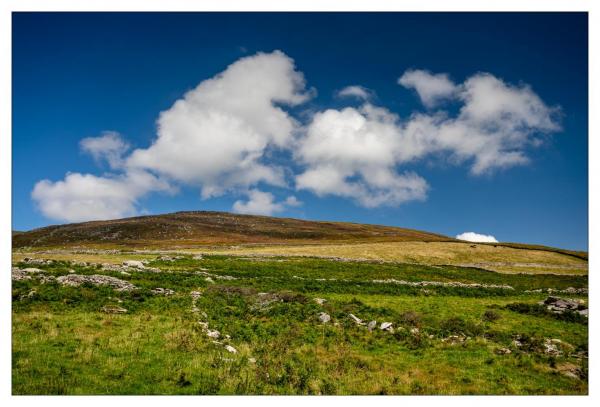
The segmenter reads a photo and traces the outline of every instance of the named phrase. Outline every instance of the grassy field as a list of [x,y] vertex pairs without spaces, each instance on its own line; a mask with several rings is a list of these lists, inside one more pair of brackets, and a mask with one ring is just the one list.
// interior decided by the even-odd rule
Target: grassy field
[[252,255],[276,255],[333,257],[358,260],[369,260],[432,265],[456,265],[483,268],[504,273],[521,273],[587,274],[588,266],[587,260],[555,251],[508,247],[500,245],[464,243],[456,242],[379,242],[373,243],[302,245],[239,246],[226,248],[203,249],[199,251],[217,254]]
[[[173,261],[157,260],[156,254],[46,254],[38,256],[63,258],[50,264],[36,265],[22,263],[24,252],[14,254],[15,267],[38,267],[44,271],[32,273],[31,279],[13,281],[12,372],[13,394],[588,394],[587,365],[588,332],[587,319],[578,315],[554,315],[535,305],[548,295],[531,290],[587,288],[587,275],[529,274],[506,274],[461,266],[341,261],[319,258],[290,257],[295,251],[283,251],[286,257],[243,258],[238,255],[206,255],[200,260],[186,254]],[[71,275],[107,275],[132,283],[137,289],[123,292],[87,283],[77,287],[65,286],[50,278]],[[146,259],[151,269],[110,270],[98,264],[79,265],[73,262],[119,263],[125,259]],[[351,320],[350,313],[366,322],[377,320],[377,327],[372,330]],[[529,263],[545,262],[552,253],[540,253],[541,258],[518,260]],[[175,291],[171,296],[151,292],[158,287]],[[564,297],[587,300],[587,294],[558,294]],[[379,329],[381,322],[392,322],[393,332]],[[318,318],[323,311],[332,318],[324,324]],[[578,259],[550,259],[562,265]],[[127,312],[113,315],[106,310],[123,308]],[[214,329],[220,332],[219,339],[207,336]],[[551,339],[555,345],[550,353],[547,345]],[[482,261],[494,262],[494,258],[482,257]],[[320,305],[315,299],[327,300]]]

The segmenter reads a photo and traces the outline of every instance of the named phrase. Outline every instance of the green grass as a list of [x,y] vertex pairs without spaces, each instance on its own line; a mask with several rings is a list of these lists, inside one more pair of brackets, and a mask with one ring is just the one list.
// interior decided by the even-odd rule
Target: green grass
[[[132,272],[130,276],[104,272],[95,267],[78,267],[63,261],[41,267],[50,275],[66,275],[72,268],[79,274],[105,274],[130,281],[140,289],[121,293],[102,286],[63,287],[55,283],[40,284],[37,280],[13,282],[13,344],[12,377],[14,394],[587,394],[587,360],[573,357],[588,346],[588,327],[580,321],[560,320],[541,314],[511,311],[510,304],[535,304],[546,296],[524,291],[537,288],[587,287],[587,276],[501,274],[469,268],[343,262],[301,258],[245,259],[223,256],[207,256],[202,260],[182,259],[175,262],[154,262],[149,265],[163,269],[164,273]],[[470,283],[511,285],[515,290],[433,287],[423,288],[374,283],[370,280],[389,278],[410,281],[458,281]],[[561,356],[551,357],[533,346],[523,351],[511,344],[517,335],[535,344],[552,337],[572,345]],[[350,312],[365,320],[391,321],[397,330],[392,333],[358,327],[347,317]],[[225,341],[240,351],[233,355],[207,337],[198,323],[199,319],[232,339]],[[579,366],[583,374],[577,379],[560,374],[558,369],[568,363]],[[234,276],[236,280],[216,280],[215,285],[196,273],[203,267],[211,274]],[[104,305],[118,305],[127,309],[128,314],[112,315],[100,312]],[[191,290],[203,292],[196,305],[206,316],[192,312]],[[152,295],[151,288],[171,288],[177,293],[169,297]],[[471,339],[452,345],[441,340],[451,335],[464,335]],[[330,324],[320,324],[317,315],[324,310],[332,316]],[[513,353],[501,356],[494,351],[505,346]],[[322,307],[313,301],[315,297],[328,299]],[[281,300],[260,306],[267,297]]]

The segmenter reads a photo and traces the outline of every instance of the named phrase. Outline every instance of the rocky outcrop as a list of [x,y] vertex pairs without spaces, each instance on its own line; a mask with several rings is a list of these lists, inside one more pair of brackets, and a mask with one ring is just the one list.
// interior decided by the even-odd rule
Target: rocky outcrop
[[584,300],[568,299],[553,296],[549,296],[543,301],[538,304],[545,305],[547,310],[553,313],[557,314],[561,314],[567,311],[575,312],[583,316],[588,317],[588,309],[585,305]]
[[466,283],[455,281],[446,282],[434,281],[420,281],[414,282],[402,280],[398,280],[391,278],[390,279],[380,280],[372,280],[373,283],[402,285],[416,287],[426,287],[430,286],[447,287],[472,288],[474,289],[483,288],[514,290],[513,286],[507,285],[486,284],[472,283]]
[[78,287],[85,283],[87,283],[98,286],[109,286],[118,291],[130,291],[136,289],[134,285],[126,281],[114,277],[102,275],[86,275],[71,274],[67,275],[61,276],[56,279],[60,284],[67,286]]

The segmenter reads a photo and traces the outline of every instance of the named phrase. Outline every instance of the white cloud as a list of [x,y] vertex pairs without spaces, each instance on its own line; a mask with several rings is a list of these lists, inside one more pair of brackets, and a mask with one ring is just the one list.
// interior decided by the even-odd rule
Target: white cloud
[[302,204],[293,196],[289,196],[284,202],[275,202],[275,198],[273,194],[268,192],[264,192],[256,189],[248,191],[248,200],[246,201],[239,200],[234,203],[233,208],[234,212],[243,214],[266,215],[272,215],[284,211],[287,206],[298,206]]
[[80,141],[80,146],[81,150],[92,155],[93,158],[98,162],[106,160],[111,168],[120,168],[123,164],[123,156],[130,147],[128,143],[122,139],[119,133],[110,131],[105,131],[98,137],[91,137],[85,138]]
[[456,239],[472,242],[489,243],[498,243],[498,241],[494,236],[490,235],[485,235],[472,232],[466,232],[456,236]]
[[340,111],[331,109],[316,115],[308,127],[305,138],[301,139],[295,152],[297,160],[306,165],[307,169],[296,177],[296,185],[298,189],[308,189],[319,196],[334,195],[353,199],[364,207],[374,207],[382,205],[398,205],[407,201],[425,199],[428,188],[427,181],[412,172],[397,173],[395,166],[398,161],[397,152],[402,141],[396,123],[397,117],[386,110],[367,104],[359,109],[347,108]]
[[[527,163],[529,148],[539,145],[544,134],[561,130],[555,118],[558,108],[548,107],[528,85],[513,86],[490,74],[481,73],[471,76],[461,84],[454,84],[446,74],[434,74],[421,70],[406,71],[399,80],[400,85],[415,89],[426,106],[432,107],[444,99],[453,99],[458,105],[458,110],[414,113],[404,119],[383,107],[375,106],[369,102],[372,92],[357,85],[342,89],[337,95],[355,97],[363,101],[361,106],[315,112],[303,126],[284,108],[304,103],[312,94],[306,90],[303,74],[295,69],[294,61],[280,51],[241,58],[214,77],[203,81],[160,115],[157,121],[157,137],[148,148],[140,148],[127,155],[129,145],[115,131],[81,140],[81,149],[99,161],[107,161],[114,173],[102,176],[74,173],[67,174],[64,180],[56,182],[45,180],[37,183],[31,195],[44,215],[50,218],[71,221],[119,217],[137,213],[138,199],[153,191],[173,191],[177,185],[184,184],[199,188],[204,199],[229,193],[248,193],[248,199],[236,201],[233,207],[236,212],[270,214],[303,204],[292,196],[278,203],[272,193],[256,190],[258,184],[289,188],[290,172],[298,190],[309,190],[318,196],[333,195],[351,199],[364,207],[393,206],[409,201],[426,199],[429,186],[426,180],[406,167],[428,157],[448,160],[451,164],[467,164],[472,174],[477,175]],[[276,157],[281,150],[292,155],[289,165]]]
[[424,105],[428,107],[433,107],[441,101],[451,97],[456,93],[457,87],[449,78],[447,74],[433,74],[425,70],[408,70],[398,79],[398,83],[406,88],[415,89]]
[[100,177],[89,174],[71,173],[67,174],[64,180],[55,182],[44,180],[37,182],[32,192],[32,197],[43,214],[48,218],[70,222],[76,222],[119,218],[135,214],[138,199],[151,191],[171,191],[170,186],[147,172],[137,171],[132,171],[124,175],[111,177]]
[[348,86],[344,88],[337,92],[337,97],[352,97],[363,100],[369,100],[372,96],[372,92],[366,88],[358,85],[354,85],[352,86]]
[[128,159],[128,166],[152,170],[178,181],[201,187],[204,198],[221,195],[228,190],[252,186],[260,182],[278,186],[286,186],[282,168],[262,163],[268,149],[288,147],[299,124],[277,104],[296,105],[308,100],[309,95],[305,90],[305,82],[302,74],[294,69],[294,61],[278,50],[269,54],[261,53],[240,59],[216,76],[202,82],[166,111],[162,112],[158,120],[158,137],[148,149],[136,149]]

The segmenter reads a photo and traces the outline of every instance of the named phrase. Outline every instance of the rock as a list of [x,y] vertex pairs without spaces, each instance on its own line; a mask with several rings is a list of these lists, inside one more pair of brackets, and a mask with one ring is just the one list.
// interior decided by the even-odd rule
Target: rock
[[21,271],[28,273],[42,273],[45,271],[38,268],[25,268]]
[[220,332],[217,330],[207,330],[207,336],[214,339],[218,339],[220,336]]
[[467,339],[465,336],[459,335],[452,335],[450,336],[442,339],[443,344],[444,343],[448,343],[452,345],[462,343]]
[[318,305],[322,305],[328,300],[321,298],[314,298],[314,300]]
[[571,363],[566,362],[568,363],[563,363],[557,366],[556,368],[558,372],[568,377],[575,379],[581,379],[585,376],[584,373],[581,368]]
[[392,323],[390,322],[382,322],[380,326],[380,330],[389,331],[390,331],[394,328],[392,328]]
[[201,327],[203,330],[207,330],[209,325],[208,323],[203,321],[199,321],[198,323]]
[[377,321],[375,320],[373,320],[369,322],[367,326],[368,330],[371,331],[374,329],[375,329],[376,325],[377,325]]
[[170,289],[167,289],[159,287],[151,290],[152,293],[156,295],[163,295],[168,296],[176,294],[174,293],[176,292]]
[[205,280],[206,281],[213,284],[216,282],[210,277],[206,277]]
[[77,272],[75,270],[71,269],[68,271],[70,274],[74,274]]
[[499,355],[505,355],[510,354],[513,352],[508,348],[498,348],[500,349],[496,349],[495,353]]
[[107,285],[118,291],[130,291],[136,289],[134,285],[126,281],[114,277],[102,275],[83,275],[71,274],[58,277],[56,280],[63,285],[77,287],[85,283],[89,283],[95,285],[101,285],[99,286]]
[[202,260],[203,258],[202,254],[198,254],[196,255],[195,255],[191,258],[194,260]]
[[409,332],[414,335],[419,334],[419,329],[415,327],[413,328],[411,328]]
[[254,364],[256,363],[256,359],[252,357],[248,359],[248,362]]
[[225,345],[225,349],[229,352],[235,354],[238,352],[235,348],[230,345]]
[[198,291],[192,291],[191,290],[190,295],[194,301],[201,297],[202,293]]
[[364,323],[361,319],[357,317],[353,314],[350,313],[349,316],[356,324],[360,325],[364,325]]
[[322,323],[326,323],[330,321],[331,319],[330,315],[324,312],[320,312],[319,315],[319,319]]
[[132,260],[127,260],[122,262],[123,265],[128,267],[144,269],[145,267],[145,266],[142,261]]
[[117,306],[113,305],[107,305],[102,307],[102,311],[106,313],[113,314],[121,314],[129,312],[127,310],[127,309]]
[[32,278],[30,275],[19,268],[15,267],[13,267],[11,271],[11,280],[16,281],[31,280]]
[[130,276],[131,274],[125,271],[121,271],[120,274],[126,276]]
[[557,356],[561,354],[562,353],[559,349],[556,343],[549,339],[544,340],[544,353],[553,356]]

